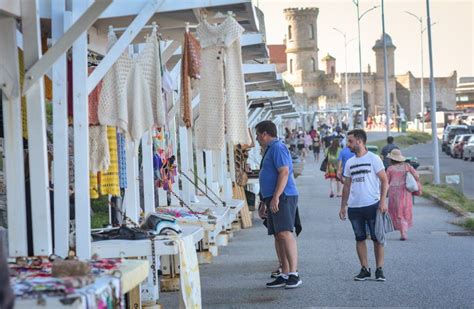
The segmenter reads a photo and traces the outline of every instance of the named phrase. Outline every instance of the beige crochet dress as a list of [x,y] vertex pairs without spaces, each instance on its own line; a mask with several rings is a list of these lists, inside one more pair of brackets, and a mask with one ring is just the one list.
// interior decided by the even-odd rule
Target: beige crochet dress
[[201,46],[201,71],[200,92],[199,119],[196,124],[196,142],[199,149],[210,150],[223,150],[225,143],[225,138],[227,134],[227,141],[237,144],[249,144],[251,140],[248,134],[248,114],[242,65],[240,38],[244,30],[233,17],[229,17],[219,25],[211,25],[205,20],[196,27]]

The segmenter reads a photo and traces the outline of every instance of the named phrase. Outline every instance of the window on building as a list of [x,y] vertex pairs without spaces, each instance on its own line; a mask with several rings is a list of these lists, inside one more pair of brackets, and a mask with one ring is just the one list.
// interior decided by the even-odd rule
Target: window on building
[[314,58],[311,58],[311,64],[312,72],[316,72],[316,63]]
[[335,67],[333,66],[331,66],[331,74],[334,75],[335,75]]
[[392,93],[390,93],[390,102],[393,103],[394,101],[394,94]]
[[313,24],[310,24],[309,27],[310,39],[314,39],[315,38],[314,33],[314,28]]
[[292,27],[290,24],[288,27],[288,39],[291,40],[292,40]]
[[289,69],[290,73],[293,73],[293,59],[290,59],[289,65]]

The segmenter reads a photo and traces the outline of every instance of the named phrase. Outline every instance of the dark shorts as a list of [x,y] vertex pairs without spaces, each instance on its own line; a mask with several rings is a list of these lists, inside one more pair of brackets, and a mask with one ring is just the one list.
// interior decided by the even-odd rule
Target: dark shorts
[[265,198],[264,201],[267,207],[267,225],[268,235],[274,235],[280,232],[284,231],[288,231],[292,232],[295,225],[295,220],[298,198],[298,196],[289,196],[282,194],[279,200],[279,211],[276,213],[272,213],[270,210],[270,203],[272,198]]
[[316,153],[320,153],[320,146],[313,146],[313,152]]
[[367,230],[366,226],[368,226],[372,240],[376,241],[375,230],[375,224],[377,211],[379,204],[378,202],[374,204],[366,207],[354,208],[348,208],[348,217],[352,225],[356,240],[357,241],[362,241],[366,240],[367,236]]
[[297,146],[298,150],[300,150],[304,149],[305,145],[304,147],[304,144],[298,144]]

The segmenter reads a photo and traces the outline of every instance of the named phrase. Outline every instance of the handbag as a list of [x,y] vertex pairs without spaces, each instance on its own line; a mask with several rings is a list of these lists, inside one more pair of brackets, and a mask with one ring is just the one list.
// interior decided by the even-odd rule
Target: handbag
[[320,169],[320,171],[325,172],[327,171],[328,158],[327,154],[321,164]]
[[419,191],[420,189],[416,180],[412,173],[410,171],[406,170],[406,183],[405,185],[407,190],[412,193],[415,192]]

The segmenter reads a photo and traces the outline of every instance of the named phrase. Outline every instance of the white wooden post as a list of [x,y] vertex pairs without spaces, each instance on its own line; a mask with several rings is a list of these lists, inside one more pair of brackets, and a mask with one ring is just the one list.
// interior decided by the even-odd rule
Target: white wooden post
[[[53,138],[54,148],[53,152],[54,160],[53,176],[54,190],[54,237],[55,243],[54,253],[59,256],[64,257],[68,255],[69,247],[69,184],[68,139],[67,94],[67,65],[66,56],[63,54],[53,66],[52,70],[53,90]],[[52,18],[52,35],[53,45],[63,35],[65,31],[70,25],[72,16],[68,13],[69,19],[65,15],[65,0],[54,0],[51,2]]]
[[230,142],[226,144],[228,145],[229,160],[230,178],[232,182],[235,182],[235,151],[234,144]]
[[[180,160],[179,165],[180,169],[185,172],[189,170],[189,166],[188,153],[189,152],[188,145],[188,134],[186,127],[179,126],[179,131],[180,155]],[[189,205],[191,200],[190,195],[192,184],[183,176],[182,178],[180,175],[182,186],[182,199]]]
[[[87,80],[88,76],[87,59],[88,54],[86,33],[84,32],[76,41],[73,45],[73,88],[74,140],[74,163],[75,185],[75,213],[76,235],[76,255],[82,259],[88,259],[91,255],[91,240],[90,231],[91,223],[90,218],[89,165],[89,132],[88,105]],[[72,2],[72,17],[75,22],[88,7],[88,0]]]
[[5,160],[4,165],[5,169],[4,171],[7,194],[7,211],[9,231],[8,236],[10,256],[28,256],[27,247],[26,210],[25,193],[25,180],[22,129],[21,98],[20,92],[19,71],[16,29],[17,25],[15,18],[0,15],[0,35],[2,42],[0,45],[0,86],[2,90],[3,121],[4,127],[4,152]]
[[[33,237],[33,247],[35,255],[50,255],[52,251],[51,219],[47,154],[46,121],[43,78],[41,77],[36,83],[32,85],[26,97],[27,101],[28,134],[29,162],[31,197],[31,206]],[[41,32],[38,11],[38,0],[33,1],[25,0],[21,0],[22,25],[24,40],[24,56],[25,70],[30,68],[41,58],[41,47],[40,38]]]
[[[203,151],[196,148],[196,156],[197,170],[194,171],[194,173],[197,173],[198,177],[202,180],[203,180],[207,177],[205,176],[204,163],[204,155]],[[203,184],[200,184],[200,187],[204,189],[204,188]]]
[[153,147],[150,132],[146,132],[142,139],[143,175],[144,201],[144,208],[145,216],[151,212],[154,212],[155,208],[155,190],[154,181],[153,158]]
[[[191,179],[195,179],[192,173],[190,173],[190,170],[195,170],[194,159],[193,137],[191,128],[187,129],[187,147],[188,151],[187,152],[188,167],[185,171],[183,168],[183,170]],[[190,201],[196,202],[196,190],[195,186],[191,182],[190,184],[190,190],[189,195]]]
[[135,222],[138,222],[140,204],[139,187],[138,159],[138,156],[134,152],[134,148],[127,140],[126,158],[127,164],[127,181],[128,185],[125,192],[125,211],[127,216]]

